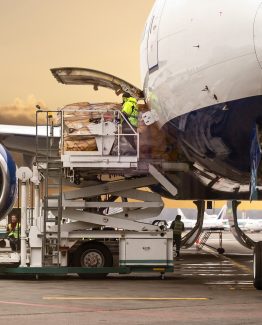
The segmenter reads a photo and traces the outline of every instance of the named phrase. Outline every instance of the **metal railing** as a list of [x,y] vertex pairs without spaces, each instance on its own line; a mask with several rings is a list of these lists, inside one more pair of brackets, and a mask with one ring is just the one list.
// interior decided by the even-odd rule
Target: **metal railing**
[[[69,151],[75,151],[73,150],[65,150],[65,137],[70,138],[76,141],[80,138],[95,138],[96,140],[101,139],[100,147],[102,148],[101,155],[104,156],[105,154],[104,148],[106,147],[105,143],[105,139],[110,136],[114,136],[115,140],[112,149],[117,148],[113,155],[119,157],[123,154],[122,145],[122,137],[126,139],[133,140],[128,142],[135,144],[135,148],[133,147],[135,151],[135,155],[139,158],[139,135],[124,115],[123,113],[118,110],[102,110],[104,109],[96,110],[91,110],[83,109],[79,110],[71,109],[68,109],[61,111],[61,135],[62,133],[60,148],[62,154]],[[76,131],[79,133],[73,134],[75,132],[67,132],[67,115],[74,113],[77,118],[77,113],[81,114],[81,117],[89,119],[90,122],[86,124],[87,131],[80,131],[76,129]],[[110,132],[106,132],[105,127],[109,122],[116,127]],[[96,150],[83,150],[83,152],[88,152],[95,154]],[[123,132],[122,127],[125,124],[125,129],[129,132]],[[112,150],[105,155],[108,156],[112,155]],[[96,117],[92,117],[93,114]],[[124,154],[128,155],[128,152]]]
[[[43,162],[43,158],[48,156],[49,158],[56,157],[58,151],[60,156],[69,152],[80,151],[96,155],[99,150],[66,150],[66,141],[71,140],[76,142],[82,138],[87,140],[94,138],[98,146],[97,140],[100,139],[100,147],[103,150],[99,153],[103,156],[115,156],[119,157],[123,155],[128,156],[136,156],[139,160],[139,134],[120,110],[104,109],[93,110],[83,109],[79,110],[67,108],[67,109],[54,111],[37,111],[36,116],[36,162],[40,161]],[[74,114],[77,120],[77,115],[90,121],[85,125],[86,131],[77,129],[71,130],[67,127],[68,123],[67,119],[69,114]],[[105,139],[111,136],[115,139],[111,151],[105,154]],[[109,122],[116,127],[109,134],[105,129]],[[124,147],[128,142],[130,151],[125,152]]]

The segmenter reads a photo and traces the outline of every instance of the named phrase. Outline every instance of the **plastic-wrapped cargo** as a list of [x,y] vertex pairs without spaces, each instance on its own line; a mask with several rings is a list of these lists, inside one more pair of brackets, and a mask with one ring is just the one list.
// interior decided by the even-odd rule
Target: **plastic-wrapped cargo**
[[[121,111],[122,105],[118,103],[111,103],[107,102],[103,103],[95,103],[91,104],[87,102],[81,102],[79,103],[71,104],[62,108],[64,116],[64,151],[98,151],[95,137],[90,135],[92,132],[92,128],[101,121],[101,110],[105,111],[103,117],[105,121],[114,121],[114,111]],[[165,135],[159,128],[157,122],[149,126],[146,126],[141,118],[142,114],[148,110],[147,104],[139,104],[139,121],[138,125],[139,141],[140,146],[139,147],[140,157],[146,159],[164,159],[168,160],[169,156],[167,143]],[[134,150],[123,135],[120,139],[120,151],[121,155],[135,154]],[[117,143],[113,146],[111,154],[116,155],[118,151]],[[58,112],[56,122],[60,125],[61,114]]]
[[[113,103],[97,103],[91,104],[87,102],[81,102],[67,105],[61,109],[63,111],[64,119],[63,131],[64,143],[64,151],[97,151],[97,146],[96,142],[95,137],[90,135],[93,133],[93,128],[100,122],[102,117],[101,110],[105,111],[103,114],[103,119],[106,121],[114,121],[114,113],[111,111],[116,111],[121,110],[121,104]],[[56,123],[61,125],[61,113],[57,113]]]
[[98,151],[96,141],[94,137],[90,137],[87,139],[83,139],[71,140],[69,136],[69,140],[67,137],[64,141],[64,150],[67,151]]

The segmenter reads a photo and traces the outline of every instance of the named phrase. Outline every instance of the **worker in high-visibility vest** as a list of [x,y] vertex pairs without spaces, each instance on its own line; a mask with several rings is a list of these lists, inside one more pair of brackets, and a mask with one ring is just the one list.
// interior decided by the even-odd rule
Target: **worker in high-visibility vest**
[[20,249],[20,228],[21,228],[20,224],[16,215],[12,215],[11,218],[11,224],[10,222],[7,226],[7,237],[10,243],[10,246],[13,251],[19,251]]
[[131,124],[129,125],[123,118],[122,123],[122,130],[123,134],[132,134],[132,136],[126,136],[126,138],[135,150],[136,148],[136,138],[135,133],[137,132],[138,122],[139,111],[138,110],[137,99],[133,97],[128,93],[124,93],[122,97],[123,101],[122,106],[122,113],[127,121]]
[[182,232],[183,232],[185,228],[184,229],[184,224],[181,220],[181,216],[179,215],[177,215],[175,219],[172,223],[170,227],[170,229],[173,229],[173,241],[176,247],[176,257],[180,258],[180,250],[181,246]]
[[128,93],[124,93],[122,97],[123,101],[122,108],[122,112],[134,129],[137,129],[138,125],[138,116],[139,114],[138,110],[137,99],[133,97]]

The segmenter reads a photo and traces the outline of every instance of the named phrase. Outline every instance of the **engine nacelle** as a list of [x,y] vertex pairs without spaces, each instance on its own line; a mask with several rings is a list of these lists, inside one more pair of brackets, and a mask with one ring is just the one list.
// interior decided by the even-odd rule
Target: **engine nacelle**
[[10,211],[13,207],[17,196],[17,184],[16,169],[16,165],[11,155],[4,146],[0,145],[0,220],[4,218]]

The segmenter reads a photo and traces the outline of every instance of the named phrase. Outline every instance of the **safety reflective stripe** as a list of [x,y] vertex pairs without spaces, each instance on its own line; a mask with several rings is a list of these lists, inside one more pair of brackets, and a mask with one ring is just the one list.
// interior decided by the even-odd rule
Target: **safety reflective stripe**
[[138,116],[139,114],[136,99],[134,98],[129,98],[131,99],[127,99],[123,105],[123,107],[122,112],[126,114],[131,125],[135,127],[139,126],[138,125]]
[[15,228],[16,229],[12,230],[12,224],[8,224],[8,230],[10,230],[9,234],[8,232],[8,237],[13,236],[16,238],[20,237],[19,236],[20,228],[20,223],[17,223]]
[[176,221],[174,225],[174,228],[173,233],[176,234],[181,234],[183,230],[183,223],[179,221]]
[[138,125],[138,111],[137,106],[136,108],[133,104],[132,108],[132,112],[128,119],[130,121],[131,125],[135,126],[136,128]]
[[138,125],[138,121],[137,118],[133,117],[129,117],[128,119],[131,125],[135,127],[139,126]]

